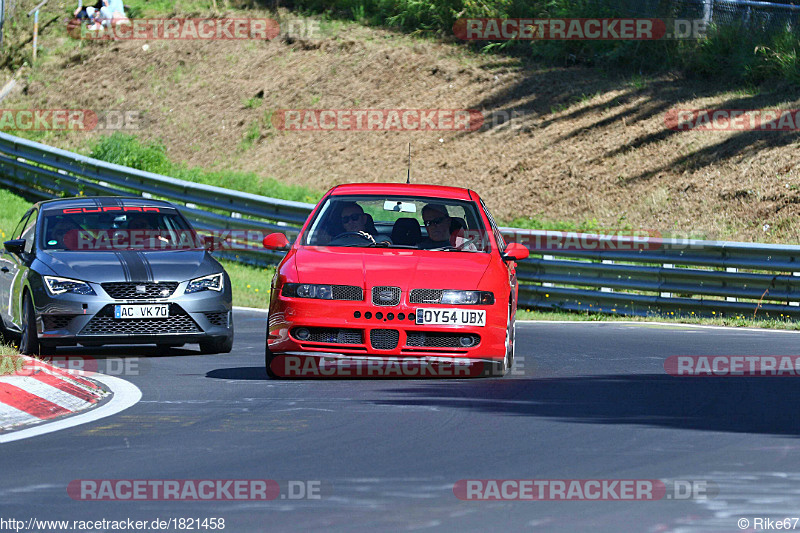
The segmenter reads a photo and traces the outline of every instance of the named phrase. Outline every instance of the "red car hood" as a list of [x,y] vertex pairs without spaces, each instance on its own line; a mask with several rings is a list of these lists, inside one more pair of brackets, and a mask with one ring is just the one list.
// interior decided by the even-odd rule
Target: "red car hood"
[[475,252],[452,252],[396,249],[315,247],[304,247],[299,249],[294,257],[300,283],[355,285],[367,288],[374,286],[395,286],[404,291],[417,288],[444,289],[476,289],[491,260],[491,254]]

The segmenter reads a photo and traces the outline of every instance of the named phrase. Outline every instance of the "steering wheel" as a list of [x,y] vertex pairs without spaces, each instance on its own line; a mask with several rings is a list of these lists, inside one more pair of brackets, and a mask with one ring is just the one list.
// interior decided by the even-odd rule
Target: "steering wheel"
[[459,246],[455,246],[456,249],[461,250],[465,248],[465,247],[474,243],[478,241],[483,237],[479,236],[469,240],[466,240],[458,245]]
[[347,237],[357,237],[362,239],[368,242],[375,243],[374,237],[370,234],[366,232],[362,231],[347,231],[349,232],[344,232],[337,235],[331,239],[331,244],[335,241],[340,239],[344,239]]

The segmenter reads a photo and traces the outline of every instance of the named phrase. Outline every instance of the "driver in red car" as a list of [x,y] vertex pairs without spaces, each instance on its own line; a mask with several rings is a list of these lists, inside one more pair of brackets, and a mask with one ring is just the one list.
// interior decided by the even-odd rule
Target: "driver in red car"
[[354,202],[344,204],[341,210],[341,222],[345,232],[367,232],[367,218],[361,206]]
[[348,202],[342,204],[339,210],[340,218],[334,223],[320,227],[314,240],[316,245],[327,245],[333,240],[338,240],[346,234],[353,234],[358,233],[363,234],[364,238],[374,242],[376,231],[371,223],[370,219],[364,212],[363,208],[355,202]]

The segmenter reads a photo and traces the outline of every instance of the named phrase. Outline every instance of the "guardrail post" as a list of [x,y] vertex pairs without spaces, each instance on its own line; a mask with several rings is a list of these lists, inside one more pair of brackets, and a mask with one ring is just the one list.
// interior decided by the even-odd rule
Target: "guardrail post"
[[[726,267],[726,272],[734,273],[738,272],[738,269],[733,267]],[[736,302],[739,300],[735,297],[726,297],[726,301],[732,302]]]
[[[670,292],[660,292],[660,297],[665,298],[672,298],[672,293]],[[674,268],[674,264],[664,264],[663,263],[662,268]]]
[[[600,290],[602,292],[613,292],[613,289],[608,287],[601,287]],[[614,264],[614,260],[602,260],[601,262],[604,264]]]
[[[543,255],[542,258],[544,260],[554,260],[554,256],[550,255]],[[542,286],[545,287],[553,287],[554,285],[553,283],[547,282],[542,282]]]
[[713,0],[705,0],[703,4],[703,20],[706,26],[712,21],[713,15]]

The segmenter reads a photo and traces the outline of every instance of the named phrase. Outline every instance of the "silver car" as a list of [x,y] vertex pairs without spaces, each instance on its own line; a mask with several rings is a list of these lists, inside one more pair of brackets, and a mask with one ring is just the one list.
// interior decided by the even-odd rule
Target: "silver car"
[[140,198],[110,197],[89,197],[51,200],[35,204],[23,217],[0,253],[0,327],[20,337],[20,351],[24,354],[52,353],[55,347],[80,344],[87,346],[110,344],[155,344],[164,349],[198,342],[203,353],[226,353],[231,351],[234,336],[231,283],[226,271],[210,254],[209,248],[175,206],[167,202]]

